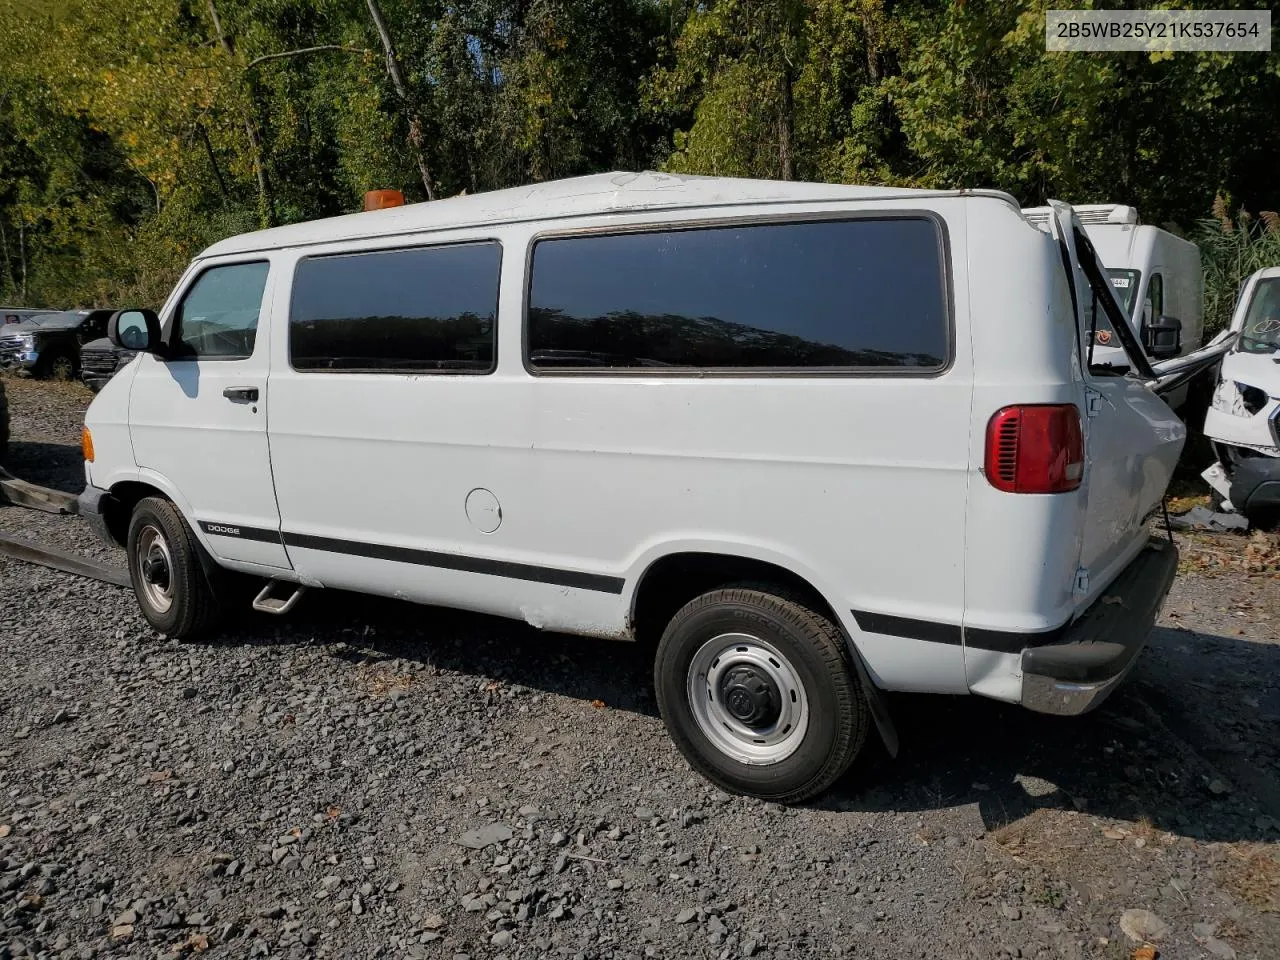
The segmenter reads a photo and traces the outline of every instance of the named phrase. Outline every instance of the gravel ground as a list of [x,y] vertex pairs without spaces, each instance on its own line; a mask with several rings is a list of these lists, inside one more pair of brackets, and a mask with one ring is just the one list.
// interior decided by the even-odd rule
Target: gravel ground
[[[873,746],[828,797],[794,810],[722,794],[691,773],[666,738],[655,708],[643,649],[537,633],[522,624],[345,595],[313,593],[287,619],[243,615],[215,643],[177,644],[150,633],[128,591],[0,558],[0,960],[17,957],[518,957],[957,957],[1127,958],[1147,938],[1167,957],[1280,958],[1280,589],[1274,573],[1187,564],[1132,681],[1091,717],[1047,718],[976,698],[895,698],[904,753],[894,762]],[[87,392],[20,382],[14,388],[14,469],[28,479],[74,489],[81,476],[76,443]],[[0,529],[109,559],[80,521],[0,506]],[[1243,551],[1244,537],[1187,539],[1188,553]]]

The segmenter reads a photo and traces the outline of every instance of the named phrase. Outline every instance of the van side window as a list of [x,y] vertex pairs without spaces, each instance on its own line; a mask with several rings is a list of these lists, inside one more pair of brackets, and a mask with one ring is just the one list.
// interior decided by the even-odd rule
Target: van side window
[[727,226],[542,239],[534,245],[527,309],[526,361],[532,370],[621,370],[687,368],[831,371],[878,369],[918,373],[941,370],[949,361],[950,335],[943,241],[938,225],[927,217],[915,216]]
[[1153,273],[1150,278],[1144,303],[1143,321],[1148,322],[1156,320],[1164,314],[1163,303],[1163,294],[1162,275],[1158,273]]
[[177,310],[172,341],[175,359],[203,359],[226,360],[246,359],[253,354],[259,317],[270,263],[259,262],[219,265],[205,270],[188,290]]
[[501,248],[497,242],[483,242],[306,258],[298,264],[294,280],[289,329],[291,363],[297,370],[396,373],[452,372],[487,373],[494,369]]

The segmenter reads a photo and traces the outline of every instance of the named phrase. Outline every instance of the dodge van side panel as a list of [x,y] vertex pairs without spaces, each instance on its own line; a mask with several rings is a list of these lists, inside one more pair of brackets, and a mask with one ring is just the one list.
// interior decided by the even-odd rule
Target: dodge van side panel
[[[891,689],[964,690],[962,659],[958,641],[964,570],[962,543],[964,486],[968,463],[969,354],[965,302],[968,281],[950,265],[964,262],[963,204],[943,201],[913,210],[869,204],[823,209],[824,218],[931,213],[944,216],[952,293],[953,353],[948,369],[932,375],[880,375],[723,373],[707,376],[618,371],[537,370],[523,385],[523,431],[529,440],[530,482],[515,491],[511,512],[530,516],[512,535],[525,550],[555,542],[584,566],[613,565],[645,542],[719,541],[722,552],[734,556],[741,540],[791,559],[788,569],[825,572],[821,588],[880,683]],[[615,235],[631,227],[658,228],[670,222],[652,218],[589,219],[561,228],[528,231],[528,241]],[[809,210],[744,210],[740,216],[778,222],[815,215]],[[514,343],[507,323],[502,355],[528,364],[528,345]],[[716,223],[735,210],[681,217],[676,228]],[[929,625],[952,623],[957,630],[942,641]],[[906,503],[920,507],[885,512],[877,504]],[[536,283],[538,266],[535,246],[531,280]]]
[[[893,689],[965,692],[963,661],[958,636],[962,608],[964,496],[969,466],[967,280],[949,264],[955,344],[949,367],[939,375],[534,376],[524,369],[526,251],[537,235],[671,224],[669,215],[584,218],[565,232],[518,225],[482,235],[449,233],[396,240],[398,248],[497,238],[503,247],[495,371],[481,374],[302,373],[289,367],[285,323],[274,330],[270,444],[285,540],[299,574],[336,586],[502,613],[551,629],[619,636],[628,631],[631,595],[649,561],[697,542],[708,552],[777,557],[793,570],[826,570],[827,600],[859,647],[878,683]],[[962,201],[922,204],[923,213],[945,222],[950,262],[965,262]],[[677,223],[763,217],[758,209],[683,212]],[[902,623],[954,624],[946,641],[928,640]],[[812,209],[769,209],[767,219],[814,217]],[[905,497],[922,509],[887,512],[876,507]],[[875,216],[875,204],[849,205],[846,216]],[[475,498],[487,505],[488,521],[474,517]],[[388,244],[344,244],[345,253]],[[326,250],[299,250],[300,259]]]

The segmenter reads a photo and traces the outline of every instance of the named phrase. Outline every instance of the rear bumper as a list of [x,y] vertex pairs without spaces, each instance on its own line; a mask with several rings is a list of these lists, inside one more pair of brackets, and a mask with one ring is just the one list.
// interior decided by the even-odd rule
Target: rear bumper
[[1074,623],[1057,643],[1025,648],[1022,652],[1022,705],[1037,712],[1061,715],[1078,715],[1094,709],[1118,686],[1137,660],[1176,574],[1179,554],[1175,546],[1167,541],[1153,538],[1094,604]]

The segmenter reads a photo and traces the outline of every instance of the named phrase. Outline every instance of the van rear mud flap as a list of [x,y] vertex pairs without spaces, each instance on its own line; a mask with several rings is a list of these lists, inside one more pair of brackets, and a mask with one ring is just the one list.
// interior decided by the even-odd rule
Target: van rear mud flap
[[900,743],[898,734],[890,716],[887,703],[883,693],[875,685],[871,679],[870,674],[857,648],[846,635],[845,640],[871,714],[886,750],[890,757],[897,759]]

